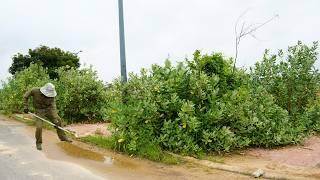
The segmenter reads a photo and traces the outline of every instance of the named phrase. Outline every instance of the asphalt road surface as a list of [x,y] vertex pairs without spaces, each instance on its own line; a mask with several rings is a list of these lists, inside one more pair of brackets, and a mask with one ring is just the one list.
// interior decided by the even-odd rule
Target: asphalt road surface
[[58,161],[49,159],[45,156],[43,152],[36,150],[35,145],[34,139],[30,136],[26,136],[22,130],[25,125],[18,123],[4,120],[0,115],[0,180],[22,180],[26,179],[30,180],[63,179],[72,179],[77,178],[77,180],[100,179],[106,179],[93,174],[88,170],[76,164],[62,161]]

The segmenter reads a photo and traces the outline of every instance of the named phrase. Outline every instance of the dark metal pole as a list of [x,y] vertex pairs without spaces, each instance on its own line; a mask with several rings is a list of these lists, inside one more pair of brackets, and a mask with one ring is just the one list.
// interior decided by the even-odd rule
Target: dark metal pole
[[120,53],[121,71],[121,79],[123,82],[127,82],[126,62],[125,44],[124,26],[123,9],[123,0],[118,0],[119,14],[119,26],[120,44]]

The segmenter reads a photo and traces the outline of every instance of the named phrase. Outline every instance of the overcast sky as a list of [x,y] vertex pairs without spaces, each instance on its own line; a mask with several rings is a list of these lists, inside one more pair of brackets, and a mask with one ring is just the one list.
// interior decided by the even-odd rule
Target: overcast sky
[[[180,61],[187,57],[192,57],[193,50],[200,49],[203,53],[222,52],[226,56],[234,56],[234,30],[235,22],[242,13],[248,10],[242,20],[249,24],[261,23],[279,13],[279,18],[271,22],[254,33],[257,39],[247,36],[240,44],[238,66],[249,67],[261,58],[265,48],[274,49],[285,48],[289,45],[294,45],[299,39],[308,44],[320,39],[320,0],[314,0],[190,0],[124,0],[124,9],[127,62],[127,72],[138,72],[141,67],[148,67],[155,63],[162,64],[167,57],[174,61]],[[0,80],[4,80],[9,76],[8,69],[11,64],[11,58],[16,52],[27,53],[29,48],[33,49],[41,45],[46,45],[52,47],[58,47],[73,52],[84,51],[79,54],[81,64],[92,65],[98,72],[100,78],[106,81],[110,81],[120,75],[119,52],[118,17],[117,0],[1,0],[0,13]]]

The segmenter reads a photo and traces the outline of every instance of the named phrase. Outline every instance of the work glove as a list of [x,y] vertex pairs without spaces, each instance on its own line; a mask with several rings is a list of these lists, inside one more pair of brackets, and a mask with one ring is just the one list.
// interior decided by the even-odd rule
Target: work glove
[[28,113],[29,112],[28,108],[24,108],[24,113]]

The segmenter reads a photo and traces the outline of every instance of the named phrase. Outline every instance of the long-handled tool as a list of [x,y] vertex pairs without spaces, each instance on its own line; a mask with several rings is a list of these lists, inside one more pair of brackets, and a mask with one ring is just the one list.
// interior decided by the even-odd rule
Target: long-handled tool
[[77,134],[76,133],[63,128],[45,119],[33,113],[29,112],[28,113],[28,114],[32,115],[37,118],[55,127],[63,131],[71,134],[75,136],[76,138],[77,136]]

